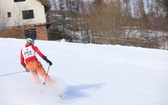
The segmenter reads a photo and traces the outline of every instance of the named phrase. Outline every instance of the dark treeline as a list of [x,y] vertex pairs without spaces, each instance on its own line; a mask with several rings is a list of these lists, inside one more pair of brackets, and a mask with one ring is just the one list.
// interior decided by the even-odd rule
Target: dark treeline
[[75,42],[90,43],[98,43],[128,45],[138,46],[152,48],[161,48],[165,49],[167,45],[168,33],[168,1],[166,0],[108,0],[92,0],[94,1],[88,0],[47,0],[52,6],[51,10],[47,12],[47,17],[48,21],[55,22],[49,30],[49,40],[56,40],[64,38],[69,41]]

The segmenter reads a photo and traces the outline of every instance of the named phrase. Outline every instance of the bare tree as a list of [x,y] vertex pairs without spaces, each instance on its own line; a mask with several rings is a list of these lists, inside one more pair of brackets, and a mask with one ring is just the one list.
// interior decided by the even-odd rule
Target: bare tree
[[[90,15],[89,22],[89,27],[91,30],[93,34],[92,35],[94,39],[94,40],[98,41],[95,43],[110,43],[114,44],[118,43],[122,43],[122,41],[121,39],[125,37],[123,34],[124,27],[125,29],[130,23],[131,15],[128,13],[130,13],[129,6],[129,1],[126,2],[127,4],[125,8],[126,9],[122,9],[122,1],[118,0],[113,0],[107,3],[102,0],[98,0],[93,3],[93,7],[94,7]],[[127,13],[123,12],[126,11]]]

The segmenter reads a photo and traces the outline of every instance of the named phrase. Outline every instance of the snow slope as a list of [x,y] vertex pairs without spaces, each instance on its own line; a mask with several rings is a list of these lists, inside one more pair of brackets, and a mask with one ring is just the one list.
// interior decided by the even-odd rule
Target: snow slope
[[[163,50],[149,49],[143,48],[129,47],[117,45],[105,45],[83,44],[69,43],[65,42],[47,41],[41,41],[37,40],[35,43],[39,48],[53,63],[53,64],[50,68],[49,74],[56,82],[55,86],[51,87],[46,85],[40,84],[35,84],[30,73],[23,72],[21,73],[4,76],[0,76],[0,105],[168,105],[168,52]],[[0,38],[0,53],[1,57],[0,64],[1,66],[0,75],[22,71],[25,69],[20,65],[19,58],[20,51],[24,46],[26,40],[20,39],[8,39]],[[48,68],[48,64],[40,58],[38,57],[46,70]],[[64,97],[60,98],[57,94],[64,94]]]

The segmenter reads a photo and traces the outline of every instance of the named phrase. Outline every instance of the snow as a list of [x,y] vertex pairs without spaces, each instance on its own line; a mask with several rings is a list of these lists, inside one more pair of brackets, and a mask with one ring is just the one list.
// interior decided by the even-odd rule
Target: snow
[[[0,105],[168,105],[168,59],[168,52],[164,50],[142,48],[136,47],[131,47],[116,45],[106,45],[84,44],[70,43],[62,41],[61,42],[53,41],[44,41],[36,40],[35,45],[54,63],[50,68],[49,75],[55,80],[56,84],[52,86],[34,83],[31,74],[26,72],[3,76],[0,76]],[[20,50],[24,47],[25,41],[24,39],[10,39],[0,38],[1,58],[0,62],[1,66],[0,75],[22,71],[25,69],[20,65]],[[44,67],[47,71],[48,64],[42,59],[38,56],[39,61],[43,64]],[[63,97],[59,97],[59,94],[63,95]],[[44,81],[41,79],[42,83]]]

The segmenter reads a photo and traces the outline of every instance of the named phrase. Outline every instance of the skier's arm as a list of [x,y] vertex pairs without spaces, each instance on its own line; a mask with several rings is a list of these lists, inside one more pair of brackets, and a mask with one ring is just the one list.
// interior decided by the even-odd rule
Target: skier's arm
[[22,50],[21,49],[20,56],[20,62],[22,66],[25,66],[24,58],[22,54]]
[[50,60],[49,61],[45,55],[44,57],[44,53],[43,55],[40,50],[37,48],[39,47],[33,46],[32,47],[36,53],[48,63],[50,64],[48,65],[52,65],[52,62]]
[[22,51],[21,49],[20,56],[20,62],[22,66],[26,69],[26,72],[30,72],[29,71],[26,67],[24,60],[23,53],[22,55]]
[[32,45],[33,50],[42,58],[44,57],[44,54],[37,48],[39,47],[33,46]]

